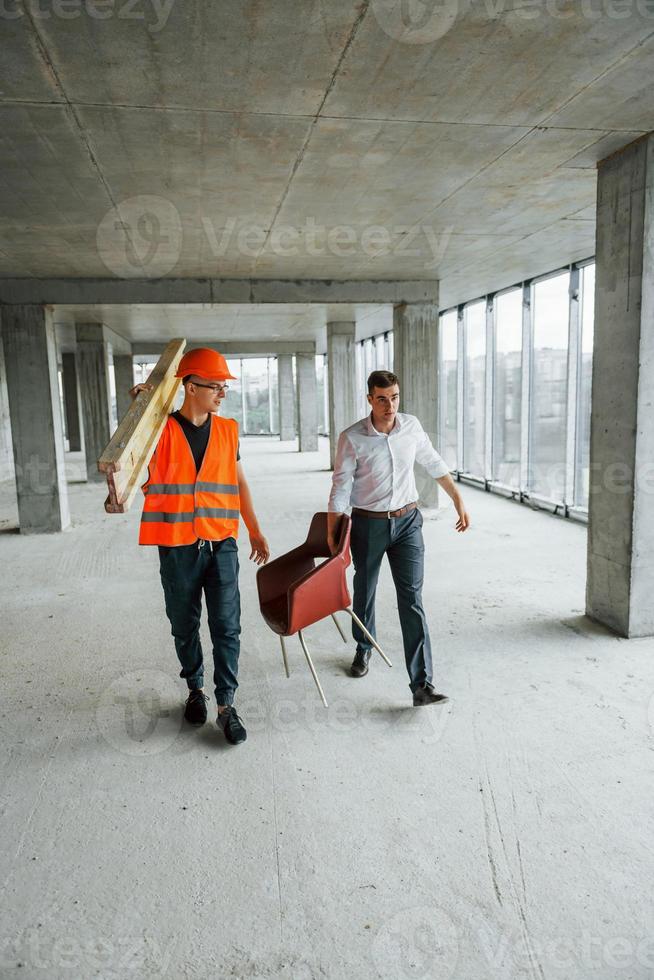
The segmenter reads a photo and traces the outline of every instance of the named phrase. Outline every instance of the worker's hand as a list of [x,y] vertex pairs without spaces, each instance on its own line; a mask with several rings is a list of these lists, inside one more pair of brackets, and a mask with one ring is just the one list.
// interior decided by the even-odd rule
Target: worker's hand
[[149,383],[139,383],[129,390],[129,394],[133,401],[141,391],[145,391],[152,390],[154,386]]
[[328,531],[327,536],[327,542],[330,553],[332,556],[336,554],[338,549],[338,544],[333,533]]
[[250,533],[251,555],[248,557],[258,565],[266,564],[270,556],[270,551],[266,538],[259,532],[255,533]]
[[457,522],[455,526],[457,532],[464,532],[470,527],[470,519],[462,500],[458,500],[455,504],[458,516]]

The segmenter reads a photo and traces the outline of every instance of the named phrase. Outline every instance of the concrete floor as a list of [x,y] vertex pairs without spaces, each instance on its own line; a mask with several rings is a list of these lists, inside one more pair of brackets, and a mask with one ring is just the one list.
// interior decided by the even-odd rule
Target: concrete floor
[[[362,681],[346,676],[354,644],[345,647],[329,621],[307,631],[331,708],[322,709],[296,638],[289,641],[291,680],[283,674],[278,642],[258,616],[253,567],[242,548],[243,642],[239,706],[250,735],[246,745],[228,748],[212,723],[197,731],[180,723],[184,689],[165,618],[155,550],[136,547],[138,508],[126,516],[104,516],[101,486],[70,486],[73,528],[57,536],[0,535],[4,738],[2,860],[4,907],[1,977],[54,978],[371,978],[632,980],[654,976],[653,881],[654,640],[618,640],[582,618],[586,529],[466,488],[473,527],[464,537],[455,534],[451,509],[424,524],[429,561],[425,597],[433,632],[438,686],[453,698],[449,706],[411,709],[392,587],[386,568],[379,588],[378,631],[396,666],[390,671],[378,658]],[[324,508],[329,482],[326,450],[301,456],[272,439],[245,439],[243,453],[262,523],[276,555],[300,541],[313,511]]]

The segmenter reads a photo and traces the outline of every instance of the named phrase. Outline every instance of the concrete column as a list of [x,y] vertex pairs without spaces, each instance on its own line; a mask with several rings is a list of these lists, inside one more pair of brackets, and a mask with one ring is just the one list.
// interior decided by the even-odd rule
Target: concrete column
[[296,357],[296,369],[297,379],[299,448],[299,452],[314,452],[318,450],[318,437],[317,386],[314,354],[298,353]]
[[62,364],[64,407],[66,420],[66,428],[68,436],[69,450],[74,453],[82,450],[81,421],[81,410],[79,388],[76,364],[76,355],[72,352],[63,352],[62,357]]
[[[401,304],[394,307],[394,373],[398,376],[400,389],[400,411],[417,416],[434,445],[438,450],[438,305],[431,304]],[[438,486],[433,477],[429,476],[423,468],[416,465],[416,481],[421,507],[438,507]]]
[[295,436],[295,403],[292,354],[278,355],[278,393],[280,428],[280,441],[294,440]]
[[132,400],[129,395],[129,391],[134,385],[133,355],[113,354],[114,375],[116,392],[117,414],[119,424],[130,407]]
[[651,408],[654,401],[654,134],[650,134],[601,162],[598,171],[595,316],[591,422],[588,557],[586,614],[626,637],[654,635],[654,472],[654,415]]
[[328,366],[330,447],[330,464],[333,469],[339,435],[343,430],[356,421],[358,417],[356,391],[356,364],[355,343],[356,323],[352,321],[327,322],[327,344]]
[[50,311],[40,305],[10,305],[2,307],[2,326],[16,481],[20,533],[54,532],[62,530],[70,524],[64,456],[63,431],[59,394],[55,337]]
[[97,471],[97,461],[109,441],[111,429],[109,371],[109,352],[102,324],[76,324],[77,362],[82,408],[84,443],[88,480],[94,482],[104,482],[105,476]]

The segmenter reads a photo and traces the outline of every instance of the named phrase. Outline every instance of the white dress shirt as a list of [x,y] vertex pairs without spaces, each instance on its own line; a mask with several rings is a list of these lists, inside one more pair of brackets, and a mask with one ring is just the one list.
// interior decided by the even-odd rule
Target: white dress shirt
[[393,429],[388,434],[376,431],[370,416],[358,421],[340,434],[336,455],[328,508],[330,512],[344,513],[350,506],[372,511],[386,511],[397,510],[419,499],[414,476],[414,462],[420,463],[432,477],[439,478],[449,473],[449,467],[436,451],[418,419],[412,415],[397,413]]

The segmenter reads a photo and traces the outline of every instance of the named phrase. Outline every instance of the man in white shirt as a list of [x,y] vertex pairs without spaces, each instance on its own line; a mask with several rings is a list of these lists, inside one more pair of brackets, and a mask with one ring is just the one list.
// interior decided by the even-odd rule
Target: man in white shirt
[[[375,594],[382,558],[387,554],[396,590],[406,663],[414,706],[443,702],[447,697],[436,692],[432,684],[432,662],[429,632],[422,601],[424,566],[423,517],[417,505],[418,494],[414,476],[414,461],[420,463],[452,499],[458,515],[456,530],[463,533],[469,526],[469,518],[460,494],[446,464],[439,455],[416,417],[398,412],[400,390],[397,376],[387,371],[374,371],[368,379],[368,401],[371,406],[371,414],[343,431],[339,438],[328,508],[329,548],[335,553],[334,532],[341,514],[352,506],[351,550],[355,568],[353,610],[371,634],[375,635]],[[372,645],[354,622],[352,632],[358,648],[350,671],[353,677],[367,675]]]

